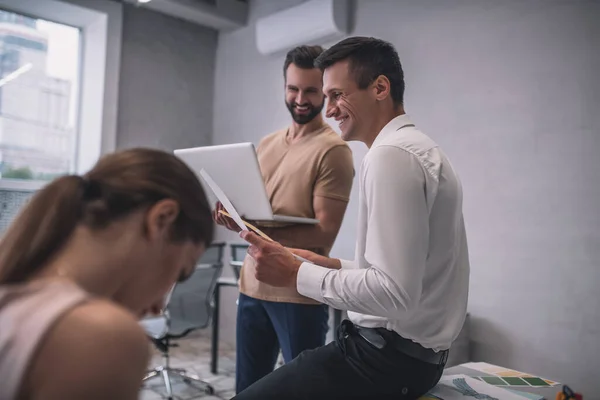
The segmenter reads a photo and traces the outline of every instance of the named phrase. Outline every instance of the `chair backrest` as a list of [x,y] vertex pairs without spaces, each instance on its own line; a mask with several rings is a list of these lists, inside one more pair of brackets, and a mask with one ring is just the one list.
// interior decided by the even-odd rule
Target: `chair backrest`
[[199,262],[201,264],[222,264],[223,260],[224,252],[225,245],[227,244],[219,242],[220,243],[213,243],[206,249]]
[[243,261],[247,253],[247,250],[249,246],[248,244],[239,244],[230,244],[231,253],[231,257],[230,264],[234,272],[236,279],[240,279],[240,274]]
[[205,328],[210,324],[213,308],[213,296],[216,283],[222,272],[222,261],[224,244],[218,243],[212,245],[207,249],[190,277],[184,282],[178,283],[172,291],[167,307],[169,328],[169,335],[174,336],[184,335],[193,330]]
[[245,243],[232,243],[231,245],[230,243],[231,255],[231,260],[234,261],[243,261],[247,252],[249,245]]

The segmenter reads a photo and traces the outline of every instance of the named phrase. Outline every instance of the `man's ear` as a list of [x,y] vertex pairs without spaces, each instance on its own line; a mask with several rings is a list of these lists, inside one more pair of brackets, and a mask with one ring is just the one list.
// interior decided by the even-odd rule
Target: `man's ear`
[[151,206],[146,215],[145,219],[148,237],[152,241],[169,234],[172,226],[179,214],[180,210],[179,204],[175,201],[171,199],[164,199]]
[[383,75],[379,75],[375,80],[372,85],[374,92],[375,97],[377,101],[381,101],[387,98],[390,94],[391,84],[388,78]]

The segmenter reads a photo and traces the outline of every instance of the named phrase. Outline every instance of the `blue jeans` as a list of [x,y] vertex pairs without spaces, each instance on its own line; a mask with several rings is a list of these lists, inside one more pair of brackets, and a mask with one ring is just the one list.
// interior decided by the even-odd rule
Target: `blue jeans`
[[324,305],[313,305],[275,302],[261,300],[250,297],[240,293],[239,297],[237,313],[236,346],[236,393],[240,392],[274,370],[280,348],[285,362],[290,362],[305,350],[313,349],[324,345],[328,326],[328,307]]

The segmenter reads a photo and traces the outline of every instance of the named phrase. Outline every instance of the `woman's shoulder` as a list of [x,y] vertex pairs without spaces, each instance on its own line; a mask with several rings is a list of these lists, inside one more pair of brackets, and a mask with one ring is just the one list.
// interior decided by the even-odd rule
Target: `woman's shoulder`
[[[108,300],[93,298],[88,301],[74,308],[64,316],[60,322],[60,329],[66,338],[75,339],[79,337],[83,334],[96,337],[103,337],[107,335],[112,340],[138,340],[146,338],[145,334],[136,317],[130,312],[124,308]],[[117,332],[118,336],[111,336]],[[72,335],[73,331],[77,334]]]
[[[44,393],[37,393],[32,397],[48,398],[127,398],[131,395],[135,396],[149,359],[149,347],[146,335],[133,314],[108,300],[92,299],[75,307],[64,314],[53,326],[40,344],[36,357],[32,361],[26,388],[43,388]],[[66,382],[56,377],[66,376]]]

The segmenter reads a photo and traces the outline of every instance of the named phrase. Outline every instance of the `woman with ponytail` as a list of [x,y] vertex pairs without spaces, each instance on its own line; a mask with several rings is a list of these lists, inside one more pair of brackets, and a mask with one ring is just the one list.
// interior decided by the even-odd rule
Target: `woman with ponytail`
[[0,239],[0,400],[25,399],[136,399],[149,358],[148,342],[138,323],[139,316],[163,298],[174,283],[190,275],[204,250],[212,241],[213,225],[210,207],[202,187],[195,174],[182,162],[171,154],[152,149],[130,149],[105,156],[84,176],[64,176],[50,183],[32,198]]

